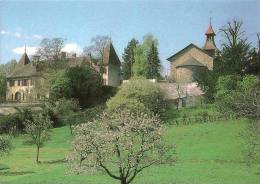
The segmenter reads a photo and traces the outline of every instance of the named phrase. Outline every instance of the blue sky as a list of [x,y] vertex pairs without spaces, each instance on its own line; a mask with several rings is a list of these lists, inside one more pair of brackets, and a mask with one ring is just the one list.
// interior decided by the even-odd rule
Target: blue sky
[[214,30],[217,33],[216,40],[217,47],[221,47],[222,37],[218,30],[229,21],[236,18],[244,22],[243,28],[246,32],[249,41],[255,46],[256,44],[256,33],[260,31],[260,0],[185,0],[181,1],[169,0],[113,0],[71,1],[45,0],[24,1],[20,0],[6,1],[0,0],[0,63],[4,63],[12,59],[19,59],[21,52],[23,52],[23,47],[26,43],[30,54],[38,46],[42,38],[46,38],[61,37],[66,38],[66,46],[65,50],[75,50],[79,52],[86,46],[90,44],[91,38],[97,35],[106,35],[111,36],[115,48],[120,58],[128,42],[133,38],[141,40],[145,34],[152,33],[159,41],[159,47],[160,57],[165,69],[169,66],[166,58],[189,44],[193,43],[201,47],[205,41],[205,32],[209,24],[209,17],[211,16]]

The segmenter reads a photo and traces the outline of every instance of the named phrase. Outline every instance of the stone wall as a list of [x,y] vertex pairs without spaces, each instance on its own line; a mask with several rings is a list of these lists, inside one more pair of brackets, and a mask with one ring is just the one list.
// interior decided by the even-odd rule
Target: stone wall
[[170,79],[175,82],[183,82],[179,80],[181,79],[185,82],[194,82],[191,77],[193,72],[190,68],[178,68],[177,66],[182,64],[184,62],[191,58],[193,58],[200,62],[200,63],[204,65],[210,70],[214,69],[213,68],[213,58],[208,55],[197,48],[193,47],[187,51],[176,59],[177,60],[171,61],[170,75]]
[[109,64],[108,71],[108,81],[107,85],[110,86],[116,87],[120,85],[120,67],[119,65]]
[[1,115],[5,115],[12,114],[18,112],[18,110],[23,108],[28,107],[32,108],[32,110],[41,110],[42,108],[42,103],[38,102],[34,102],[36,103],[6,103],[0,104],[0,117]]

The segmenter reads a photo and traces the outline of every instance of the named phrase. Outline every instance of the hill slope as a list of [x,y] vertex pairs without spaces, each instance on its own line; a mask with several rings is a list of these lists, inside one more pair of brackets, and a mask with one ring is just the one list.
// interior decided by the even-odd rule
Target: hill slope
[[[247,125],[247,123],[244,119],[239,121],[232,121],[198,124],[183,126],[178,126],[172,125],[167,127],[165,138],[167,142],[175,143],[177,148],[177,156],[178,160],[175,166],[154,166],[145,170],[136,179],[134,183],[147,184],[171,184],[169,183],[185,184],[256,184],[260,183],[260,176],[258,171],[260,164],[248,168],[244,162],[243,150],[245,149],[245,142],[241,136],[241,134]],[[52,139],[41,149],[40,156],[40,160],[44,162],[37,165],[35,162],[35,154],[36,150],[33,146],[24,144],[24,140],[22,136],[18,137],[13,140],[15,149],[13,149],[10,155],[1,159],[0,162],[0,183],[16,184],[59,183],[71,183],[103,184],[116,183],[116,181],[107,176],[103,173],[97,173],[90,175],[85,174],[76,175],[69,172],[67,165],[64,159],[69,150],[71,137],[68,126],[54,129]]]

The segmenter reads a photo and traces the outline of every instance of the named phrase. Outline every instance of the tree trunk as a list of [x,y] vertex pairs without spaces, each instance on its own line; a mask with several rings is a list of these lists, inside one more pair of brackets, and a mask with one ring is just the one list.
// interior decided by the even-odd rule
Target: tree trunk
[[40,147],[38,145],[37,147],[37,153],[36,158],[36,162],[39,163],[39,151]]
[[72,135],[73,134],[72,125],[73,124],[69,124],[70,130],[70,134]]
[[121,184],[128,184],[126,180],[126,178],[121,178]]

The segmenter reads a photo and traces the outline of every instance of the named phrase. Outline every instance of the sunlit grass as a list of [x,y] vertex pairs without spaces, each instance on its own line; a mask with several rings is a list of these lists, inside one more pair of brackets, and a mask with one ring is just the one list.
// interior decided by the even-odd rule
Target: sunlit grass
[[[204,123],[189,125],[179,125],[181,126],[170,125],[166,125],[165,142],[176,144],[177,162],[174,166],[154,166],[143,171],[136,179],[134,183],[147,184],[171,184],[169,183],[183,184],[256,184],[260,183],[260,177],[258,172],[260,165],[256,164],[248,168],[244,162],[244,156],[243,151],[245,148],[245,142],[241,135],[247,124],[247,120],[236,120],[232,121],[228,121],[209,123]],[[67,164],[64,160],[70,149],[71,135],[68,127],[54,128],[52,139],[41,149],[40,156],[41,164],[36,164],[35,159],[36,148],[32,145],[24,144],[25,140],[24,136],[20,136],[13,139],[14,148],[9,156],[1,158],[0,163],[0,180],[1,184],[7,183],[14,184],[61,183],[76,184],[80,183],[89,184],[113,184],[118,182],[100,172],[93,174],[83,174],[77,175],[69,172]]]

